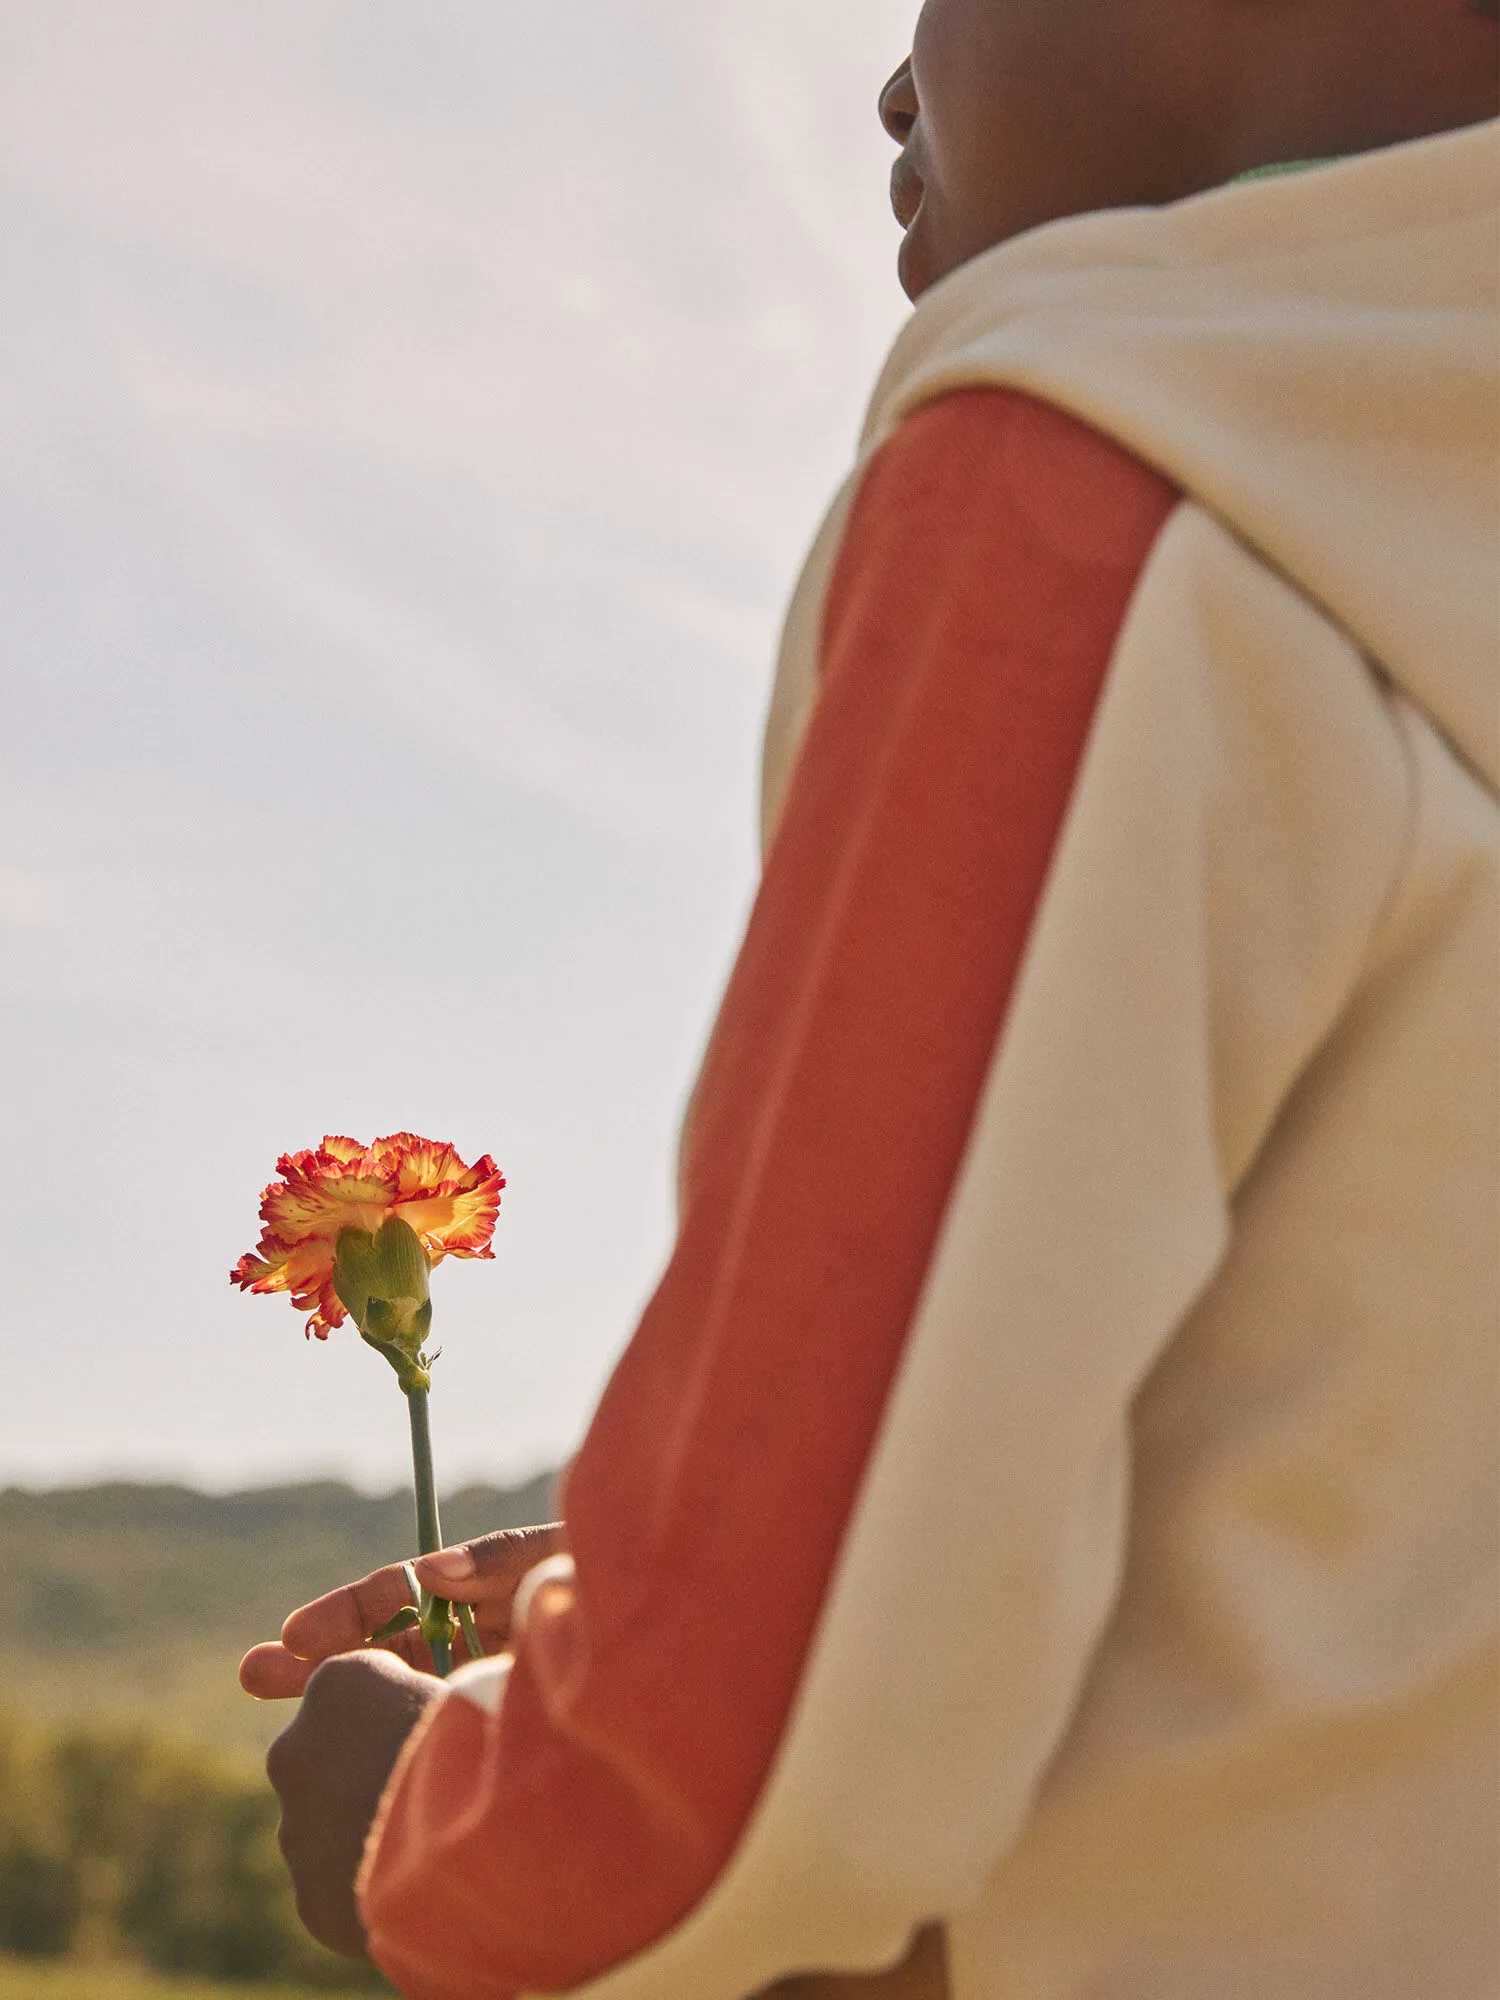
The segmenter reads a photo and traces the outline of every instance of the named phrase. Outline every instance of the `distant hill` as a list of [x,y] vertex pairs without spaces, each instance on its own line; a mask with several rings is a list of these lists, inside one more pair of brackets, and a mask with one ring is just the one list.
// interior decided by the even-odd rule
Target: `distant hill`
[[[59,1718],[142,1720],[185,1741],[258,1752],[289,1717],[284,1704],[255,1704],[237,1688],[237,1659],[256,1640],[274,1637],[291,1607],[413,1550],[412,1503],[407,1491],[371,1498],[333,1481],[213,1496],[180,1486],[116,1483],[53,1491],[0,1490],[0,1703]],[[450,1541],[552,1518],[553,1477],[545,1474],[513,1490],[470,1485],[443,1502],[443,1528]]]

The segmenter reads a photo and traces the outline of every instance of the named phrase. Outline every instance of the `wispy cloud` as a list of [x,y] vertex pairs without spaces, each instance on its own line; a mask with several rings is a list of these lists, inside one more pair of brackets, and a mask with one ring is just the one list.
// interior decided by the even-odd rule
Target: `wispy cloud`
[[[206,1290],[157,1317],[161,1380],[181,1379],[194,1416],[101,1364],[100,1309],[142,1218],[122,1194],[48,1283],[52,1368],[0,1414],[0,1463],[175,1462],[224,1475],[326,1454],[327,1429],[286,1430],[287,1384],[240,1369],[231,1395],[210,1394],[202,1356],[242,1337],[217,1281],[249,1157],[323,1128],[426,1118],[519,1151],[503,1310],[527,1341],[474,1358],[451,1446],[457,1463],[519,1463],[557,1453],[579,1423],[665,1241],[671,1121],[749,890],[756,721],[792,568],[846,462],[878,355],[901,315],[873,95],[903,50],[916,0],[769,0],[723,9],[692,0],[578,0],[540,11],[505,0],[266,0],[238,9],[175,0],[9,0],[0,31],[0,576],[9,713],[0,746],[0,995],[11,1009],[7,1114],[27,1174],[1,1212],[6,1258],[35,1259],[54,1238],[45,1184],[77,1137],[126,1162],[149,1129],[153,1172],[191,1157]],[[421,948],[378,962],[392,902],[420,913]]]

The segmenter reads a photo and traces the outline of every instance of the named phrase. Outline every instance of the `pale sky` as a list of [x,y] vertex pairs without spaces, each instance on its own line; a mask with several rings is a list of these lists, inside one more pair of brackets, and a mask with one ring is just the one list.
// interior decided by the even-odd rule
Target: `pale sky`
[[436,1275],[434,1426],[441,1481],[523,1474],[570,1451],[669,1245],[673,1131],[751,893],[756,745],[780,616],[803,548],[847,464],[879,359],[903,316],[875,92],[905,51],[917,0],[255,0],[0,0],[0,925],[3,1325],[0,1480],[58,1484],[109,1473],[183,1476],[216,1487],[329,1471],[384,1485],[407,1477],[405,1414],[392,1375],[351,1331],[310,1347],[289,1304],[232,1292],[227,1269],[255,1239],[257,1194],[284,1148],[408,1127],[496,1157],[509,1178],[492,1264],[445,1263]]

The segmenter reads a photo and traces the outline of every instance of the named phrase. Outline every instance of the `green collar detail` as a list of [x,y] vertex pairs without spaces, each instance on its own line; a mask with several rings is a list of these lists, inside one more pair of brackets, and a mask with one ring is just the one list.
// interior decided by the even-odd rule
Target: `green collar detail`
[[1233,185],[1302,172],[1338,163],[1339,159],[1347,156],[1328,156],[1320,158],[1303,159],[1267,164],[1246,171],[1233,178],[1229,185]]

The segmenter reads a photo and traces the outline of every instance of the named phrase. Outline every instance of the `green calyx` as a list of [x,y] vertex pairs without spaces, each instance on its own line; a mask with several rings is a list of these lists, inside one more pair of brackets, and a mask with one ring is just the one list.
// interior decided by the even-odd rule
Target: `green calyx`
[[429,1358],[422,1350],[431,1322],[428,1258],[415,1232],[398,1217],[388,1217],[376,1234],[356,1229],[345,1230],[336,1242],[333,1275],[334,1289],[358,1327],[362,1338],[386,1359],[397,1374],[402,1389],[407,1394],[430,1387]]

